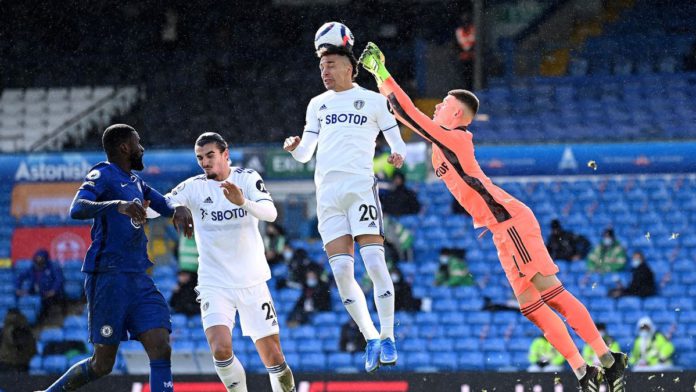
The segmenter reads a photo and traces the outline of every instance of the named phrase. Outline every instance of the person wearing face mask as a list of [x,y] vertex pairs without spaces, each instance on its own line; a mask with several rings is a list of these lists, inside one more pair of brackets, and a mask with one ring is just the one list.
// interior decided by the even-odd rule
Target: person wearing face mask
[[635,341],[630,355],[629,364],[633,366],[633,371],[649,371],[664,370],[672,367],[672,357],[675,350],[674,346],[665,335],[657,331],[651,319],[647,316],[640,319],[636,326],[638,336]]
[[619,281],[617,287],[611,290],[609,294],[612,298],[616,298],[624,296],[638,296],[643,298],[655,295],[657,293],[657,289],[654,274],[646,261],[642,252],[638,251],[633,253],[631,261],[632,273],[632,278],[630,284],[625,289]]
[[465,258],[466,253],[464,249],[454,249],[442,248],[439,258],[440,266],[436,274],[435,285],[440,286],[442,285],[451,287],[462,286],[471,286],[475,283],[472,275],[470,273]]
[[287,263],[289,272],[287,279],[278,281],[278,288],[288,287],[298,289],[303,289],[305,281],[306,273],[309,271],[314,271],[318,276],[322,276],[324,271],[322,266],[313,261],[309,256],[306,250],[302,248],[294,249],[291,248],[287,243],[283,252],[283,259],[285,263]]
[[[612,351],[616,352],[620,351],[620,347],[618,342],[611,336],[607,333],[607,329],[606,324],[601,322],[596,324],[597,328],[599,331],[602,338],[610,349]],[[585,345],[582,352],[583,356],[588,364],[598,366],[601,364],[599,359],[590,345]]]
[[295,326],[309,322],[311,317],[315,312],[331,310],[331,301],[329,287],[325,281],[321,280],[319,274],[312,270],[308,270],[305,275],[302,292],[288,318],[288,326]]
[[615,272],[624,268],[627,260],[625,248],[622,246],[616,238],[612,228],[606,228],[603,234],[601,244],[594,248],[588,258],[588,270],[595,272]]

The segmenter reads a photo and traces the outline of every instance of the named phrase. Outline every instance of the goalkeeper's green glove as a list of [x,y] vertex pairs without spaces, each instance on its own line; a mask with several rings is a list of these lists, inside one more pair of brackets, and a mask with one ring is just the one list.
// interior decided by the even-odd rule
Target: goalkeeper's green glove
[[385,58],[383,54],[376,44],[369,42],[360,57],[359,61],[364,69],[373,74],[379,86],[387,79],[391,76],[387,70],[384,63],[385,62]]

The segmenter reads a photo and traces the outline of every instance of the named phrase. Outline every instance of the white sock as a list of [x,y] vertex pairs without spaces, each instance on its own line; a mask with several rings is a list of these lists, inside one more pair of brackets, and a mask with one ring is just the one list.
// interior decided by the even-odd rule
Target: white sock
[[380,322],[381,331],[380,338],[385,339],[389,338],[394,340],[394,317],[395,307],[394,303],[395,299],[394,287],[385,259],[384,247],[380,244],[368,244],[360,248],[360,252],[365,264],[368,273],[373,283],[374,291],[374,299]]
[[291,370],[287,363],[283,362],[282,364],[275,366],[266,368],[269,374],[272,388],[273,392],[296,392],[295,385],[293,375]]
[[235,360],[235,356],[233,354],[230,359],[221,361],[215,360],[214,359],[215,369],[219,377],[225,386],[228,392],[247,392],[246,379],[244,368],[239,360]]
[[346,309],[359,328],[366,340],[379,339],[379,335],[371,319],[364,294],[354,276],[354,262],[353,257],[348,254],[337,254],[329,257],[329,260],[341,299]]

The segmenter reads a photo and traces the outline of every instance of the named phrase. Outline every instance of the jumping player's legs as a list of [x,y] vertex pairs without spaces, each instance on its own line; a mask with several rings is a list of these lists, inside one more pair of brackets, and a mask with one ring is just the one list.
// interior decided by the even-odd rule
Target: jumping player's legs
[[614,364],[614,359],[596,327],[595,323],[592,319],[587,309],[578,299],[565,289],[559,279],[555,275],[545,276],[537,273],[532,280],[533,285],[541,294],[542,300],[549,306],[563,315],[567,322],[585,342],[591,346],[599,358],[604,367],[610,367]]
[[543,332],[545,337],[568,362],[571,367],[576,374],[580,379],[584,374],[585,362],[571,338],[565,325],[558,315],[544,303],[539,292],[534,287],[530,287],[522,293],[517,296],[522,314],[539,328]]
[[386,264],[384,248],[383,244],[384,240],[381,235],[369,234],[356,236],[356,240],[360,246],[360,252],[366,267],[367,272],[373,283],[373,295],[380,322],[380,337],[382,340],[387,339],[394,341],[394,308],[395,297],[394,286],[388,269]]
[[586,370],[585,362],[571,338],[564,323],[552,309],[542,299],[541,290],[546,279],[539,278],[539,289],[534,283],[536,276],[555,276],[559,268],[554,264],[545,247],[539,226],[531,211],[502,223],[491,227],[494,242],[496,246],[501,264],[517,298],[523,315],[542,330],[548,341],[564,356],[579,379],[585,376]]
[[355,278],[354,271],[354,257],[353,238],[349,235],[343,235],[332,240],[325,244],[325,249],[329,259],[329,263],[342,301],[346,309],[359,328],[366,340],[379,339],[379,334],[371,319],[364,294]]

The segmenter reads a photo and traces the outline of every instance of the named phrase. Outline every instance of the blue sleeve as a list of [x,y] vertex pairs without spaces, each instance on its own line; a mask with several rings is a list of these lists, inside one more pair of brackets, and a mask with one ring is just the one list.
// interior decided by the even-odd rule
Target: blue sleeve
[[78,191],[70,207],[70,217],[73,219],[91,219],[100,216],[117,207],[120,201],[116,200],[112,201],[97,201],[106,191],[108,187],[108,173],[102,171],[98,169],[93,169],[88,173]]
[[165,197],[156,190],[150,187],[150,186],[143,182],[143,193],[144,199],[150,201],[150,208],[151,208],[162,216],[171,217],[174,215],[174,209],[169,206]]
[[72,203],[70,209],[70,217],[73,219],[83,220],[90,219],[100,216],[114,209],[116,209],[121,202],[120,200],[107,201],[99,202],[95,201],[96,197],[94,193],[80,189]]

